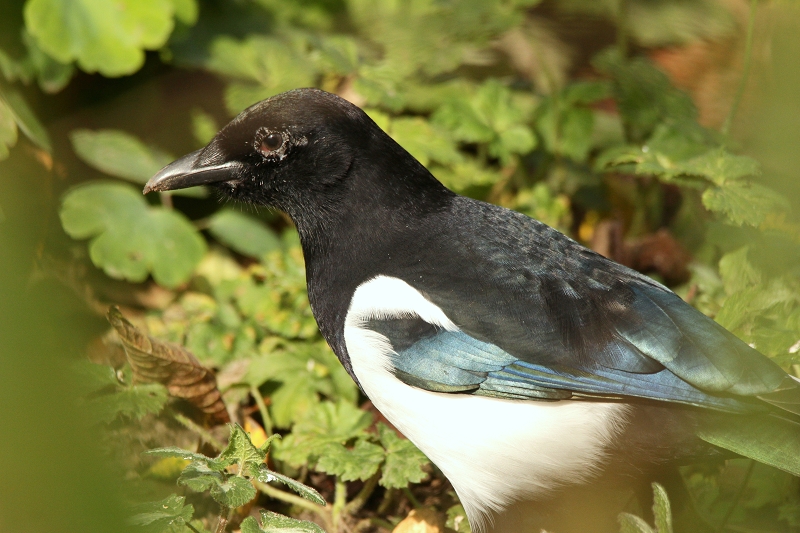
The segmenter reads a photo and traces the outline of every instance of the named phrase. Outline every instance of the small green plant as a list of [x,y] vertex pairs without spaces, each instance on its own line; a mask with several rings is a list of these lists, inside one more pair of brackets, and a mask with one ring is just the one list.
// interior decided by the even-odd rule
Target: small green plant
[[673,533],[672,520],[672,514],[668,497],[664,487],[657,483],[652,484],[654,498],[653,505],[653,514],[655,518],[655,526],[652,527],[641,518],[635,515],[628,513],[621,513],[618,518],[620,525],[620,533]]
[[[212,458],[175,447],[158,448],[144,452],[149,455],[165,458],[176,458],[190,461],[178,479],[178,484],[183,485],[196,492],[209,492],[211,497],[220,505],[221,509],[216,533],[225,531],[235,508],[242,506],[255,498],[257,494],[256,483],[266,484],[277,481],[283,484],[304,498],[319,505],[325,505],[325,500],[316,490],[268,468],[265,463],[268,450],[276,435],[270,437],[259,447],[254,446],[248,434],[239,426],[235,424],[230,426],[230,436],[228,444],[217,457]],[[320,527],[310,522],[298,520],[272,513],[262,512],[262,524],[266,531],[281,530],[306,531],[312,533],[325,533]],[[189,523],[192,513],[191,506],[182,507],[182,500],[174,495],[160,503],[170,511],[168,517],[157,517],[149,523],[162,523],[166,528],[181,524],[195,530]],[[243,531],[253,532],[262,531],[251,516],[242,522]],[[134,521],[143,523],[142,513]]]

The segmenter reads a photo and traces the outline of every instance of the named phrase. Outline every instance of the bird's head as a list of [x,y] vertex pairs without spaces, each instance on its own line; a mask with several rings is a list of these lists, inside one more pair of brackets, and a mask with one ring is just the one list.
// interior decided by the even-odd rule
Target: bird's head
[[210,185],[232,199],[280,208],[291,213],[293,203],[314,203],[313,197],[335,188],[348,172],[355,156],[354,147],[369,144],[371,135],[381,131],[359,108],[336,96],[317,89],[299,89],[280,94],[249,107],[221,130],[206,147],[191,153],[166,166],[145,185],[144,192],[173,190],[199,185]]

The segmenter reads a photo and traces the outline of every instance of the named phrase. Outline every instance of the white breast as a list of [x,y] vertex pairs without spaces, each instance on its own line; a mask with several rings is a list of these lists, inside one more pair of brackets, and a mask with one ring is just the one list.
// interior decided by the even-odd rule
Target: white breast
[[405,282],[396,278],[379,276],[360,285],[352,298],[345,325],[345,341],[354,372],[366,393],[377,408],[443,471],[454,486],[475,531],[479,531],[493,512],[499,512],[515,500],[535,498],[563,484],[583,481],[598,472],[595,466],[603,459],[606,446],[620,430],[626,416],[626,407],[620,404],[571,401],[547,402],[507,400],[461,394],[436,393],[412,387],[398,380],[390,371],[392,348],[386,337],[363,327],[366,320],[374,318],[415,316],[449,331],[459,330],[442,310]]

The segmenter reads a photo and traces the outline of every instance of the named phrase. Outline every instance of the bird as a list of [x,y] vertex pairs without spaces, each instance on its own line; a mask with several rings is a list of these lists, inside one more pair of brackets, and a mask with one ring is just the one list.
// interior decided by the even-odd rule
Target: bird
[[355,105],[331,93],[307,87],[281,93],[249,107],[227,124],[206,146],[167,165],[145,184],[144,193],[207,185],[226,198],[285,211],[297,227],[304,256],[309,300],[318,328],[349,374],[377,409],[439,468],[452,484],[475,531],[496,533],[616,531],[620,486],[637,483],[671,465],[694,460],[746,456],[800,476],[800,383],[782,368],[654,280],[598,254],[543,223],[523,214],[453,193]]

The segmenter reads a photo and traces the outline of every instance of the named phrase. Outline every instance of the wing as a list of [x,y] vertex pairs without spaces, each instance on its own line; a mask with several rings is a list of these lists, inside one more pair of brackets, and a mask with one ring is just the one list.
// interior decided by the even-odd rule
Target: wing
[[401,321],[370,324],[389,339],[398,355],[394,358],[396,375],[408,383],[427,389],[521,398],[554,399],[573,397],[610,397],[631,396],[686,403],[730,410],[744,409],[759,398],[795,413],[800,413],[800,387],[780,367],[686,303],[665,287],[634,271],[603,258],[543,224],[522,215],[461,197],[454,208],[453,217],[460,225],[446,224],[447,249],[432,249],[417,271],[407,266],[396,273],[435,305],[459,328],[458,332],[434,332],[417,322],[413,328]]

